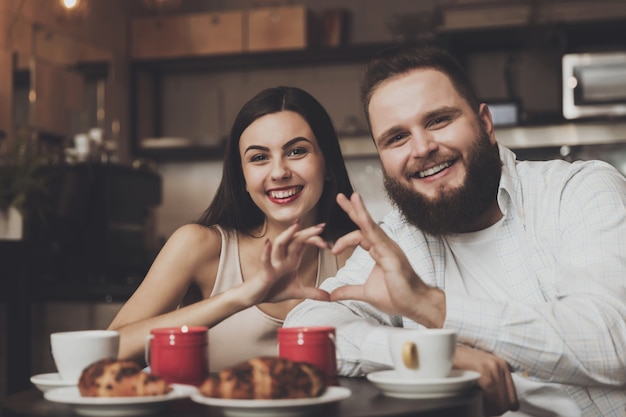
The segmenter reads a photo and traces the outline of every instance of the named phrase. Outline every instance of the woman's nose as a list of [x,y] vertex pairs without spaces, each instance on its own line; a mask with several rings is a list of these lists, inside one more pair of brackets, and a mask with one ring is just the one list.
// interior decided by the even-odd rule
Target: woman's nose
[[273,163],[271,173],[271,177],[276,180],[279,179],[289,178],[291,174],[287,164],[281,159],[276,159]]

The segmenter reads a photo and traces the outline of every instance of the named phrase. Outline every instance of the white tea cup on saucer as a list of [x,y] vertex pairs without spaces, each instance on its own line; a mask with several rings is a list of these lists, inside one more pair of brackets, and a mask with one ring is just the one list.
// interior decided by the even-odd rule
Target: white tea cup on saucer
[[51,352],[55,364],[61,379],[68,382],[77,384],[82,371],[88,366],[101,359],[110,358],[116,359],[118,355],[119,343],[119,332],[111,330],[82,330],[80,331],[56,332],[50,334]]
[[449,329],[403,329],[392,329],[388,334],[388,345],[394,368],[399,377],[406,379],[436,379],[448,377],[452,368],[453,360],[456,345],[456,332]]

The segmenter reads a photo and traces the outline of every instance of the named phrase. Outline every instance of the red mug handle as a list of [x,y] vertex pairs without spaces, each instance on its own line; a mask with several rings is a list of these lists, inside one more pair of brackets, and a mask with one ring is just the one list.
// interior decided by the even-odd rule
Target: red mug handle
[[145,343],[145,350],[144,348],[145,355],[144,359],[147,366],[150,367],[150,342],[154,337],[154,335],[150,334],[146,336]]
[[336,342],[336,335],[332,333],[329,333],[328,336],[335,348],[335,356],[336,368],[338,368],[338,365],[337,367],[340,357],[341,359],[341,354],[338,346]]
[[328,333],[328,336],[335,348],[336,355],[336,359],[338,360],[340,356],[341,356],[336,342],[336,338],[335,334],[331,333]]

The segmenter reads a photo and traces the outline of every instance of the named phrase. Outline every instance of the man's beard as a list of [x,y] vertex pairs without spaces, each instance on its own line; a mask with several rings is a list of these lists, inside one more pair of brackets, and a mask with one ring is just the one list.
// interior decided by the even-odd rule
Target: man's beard
[[384,182],[387,193],[395,205],[409,222],[424,232],[435,236],[473,231],[478,220],[495,201],[501,174],[502,166],[497,145],[490,142],[487,132],[481,127],[478,139],[471,147],[468,154],[466,178],[462,186],[455,189],[441,190],[441,195],[432,200],[412,188],[405,186],[397,180],[389,177],[384,171]]

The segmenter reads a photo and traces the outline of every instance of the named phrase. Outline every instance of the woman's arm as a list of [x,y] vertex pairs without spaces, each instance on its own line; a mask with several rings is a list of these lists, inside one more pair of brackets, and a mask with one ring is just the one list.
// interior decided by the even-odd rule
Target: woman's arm
[[177,230],[162,249],[140,286],[118,313],[108,328],[121,332],[119,357],[141,360],[145,346],[145,339],[151,329],[162,327],[173,327],[182,325],[211,327],[235,313],[262,302],[277,302],[289,299],[310,298],[320,300],[329,300],[329,294],[316,288],[302,286],[296,278],[302,255],[307,243],[323,247],[327,245],[318,237],[324,226],[318,225],[302,230],[296,223],[278,236],[273,242],[266,242],[263,253],[259,254],[263,266],[255,276],[228,290],[185,307],[178,308],[190,285],[195,282],[201,287],[204,295],[211,294],[215,282],[221,249],[221,234],[216,230],[198,225],[186,225]]
[[120,310],[108,328],[121,332],[119,358],[141,359],[144,351],[145,338],[153,328],[185,325],[196,325],[211,326],[233,312],[245,307],[236,305],[236,292],[227,296],[213,297],[177,310],[189,287],[194,281],[210,291],[213,287],[221,250],[221,235],[217,230],[198,225],[184,225],[172,235],[158,255],[140,286]]

